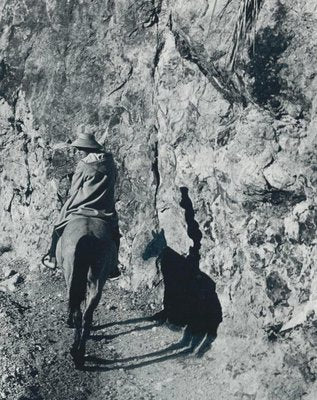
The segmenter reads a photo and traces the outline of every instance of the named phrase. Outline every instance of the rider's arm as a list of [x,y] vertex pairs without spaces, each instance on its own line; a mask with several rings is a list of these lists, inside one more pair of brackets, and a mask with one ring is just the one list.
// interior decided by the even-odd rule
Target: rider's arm
[[79,163],[72,178],[71,186],[69,191],[69,195],[71,196],[76,193],[83,184],[84,180],[84,175],[81,163]]

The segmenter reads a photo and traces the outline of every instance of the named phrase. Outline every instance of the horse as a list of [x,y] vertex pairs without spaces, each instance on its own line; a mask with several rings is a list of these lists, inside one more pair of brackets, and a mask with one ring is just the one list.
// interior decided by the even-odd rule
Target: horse
[[94,217],[90,217],[78,216],[68,222],[57,244],[56,257],[57,263],[63,270],[68,293],[68,304],[69,310],[68,325],[74,328],[74,340],[70,352],[76,367],[80,369],[84,366],[84,359],[86,346],[86,342],[89,337],[93,318],[93,313],[99,303],[104,285],[110,273],[116,268],[118,260],[117,247],[113,238],[112,230],[110,224],[101,219]]
[[219,325],[222,321],[222,309],[216,291],[216,286],[213,280],[206,274],[199,270],[196,258],[189,256],[185,257],[179,254],[167,245],[163,228],[159,233],[152,231],[153,238],[146,247],[142,255],[143,260],[147,260],[154,256],[161,268],[164,282],[164,289],[163,310],[151,318],[162,322],[168,321],[176,325],[186,326],[183,338],[177,347],[182,347],[191,346],[189,350],[193,352],[197,350],[197,357],[203,356],[206,351],[210,348],[217,335],[217,330]]

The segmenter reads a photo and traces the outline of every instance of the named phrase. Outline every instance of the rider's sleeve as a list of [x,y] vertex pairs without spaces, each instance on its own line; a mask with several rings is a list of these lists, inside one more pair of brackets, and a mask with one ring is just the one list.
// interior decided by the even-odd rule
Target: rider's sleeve
[[81,163],[79,163],[72,178],[72,181],[71,186],[69,191],[69,195],[71,196],[76,193],[83,184],[84,180],[84,173],[82,168]]

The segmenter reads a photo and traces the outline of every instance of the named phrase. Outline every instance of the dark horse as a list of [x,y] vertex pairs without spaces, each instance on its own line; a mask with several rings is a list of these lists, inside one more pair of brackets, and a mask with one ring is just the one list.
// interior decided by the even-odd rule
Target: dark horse
[[75,328],[75,332],[74,341],[70,351],[77,368],[81,368],[84,364],[85,346],[91,330],[92,324],[93,313],[99,302],[101,297],[103,287],[109,274],[113,271],[117,263],[117,248],[113,239],[111,226],[101,219],[89,217],[77,217],[68,223],[58,243],[57,250],[57,262],[63,269],[68,292],[69,310],[69,317],[68,321],[69,325]]

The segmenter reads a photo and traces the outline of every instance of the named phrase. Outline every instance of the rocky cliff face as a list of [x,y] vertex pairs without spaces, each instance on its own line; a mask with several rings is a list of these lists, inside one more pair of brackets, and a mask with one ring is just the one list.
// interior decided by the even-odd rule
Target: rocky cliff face
[[152,285],[158,278],[153,260],[144,262],[140,255],[151,237],[151,229],[164,229],[168,245],[181,254],[187,254],[192,242],[188,236],[184,210],[180,205],[182,187],[187,187],[202,235],[200,268],[215,280],[224,315],[214,351],[218,360],[215,379],[227,383],[222,399],[313,399],[315,377],[317,370],[315,343],[317,277],[315,272],[317,216],[316,212],[317,44],[317,8],[315,0],[262,0],[256,25],[250,28],[250,40],[240,46],[233,73],[228,66],[239,0],[228,2],[208,0],[184,1],[153,0],[145,1],[8,0],[0,2],[1,16],[0,108],[1,174],[1,245],[31,260],[37,259],[47,248],[52,224],[67,193],[75,159],[66,145],[76,136],[76,130],[83,124],[95,127],[97,137],[114,155],[118,168],[117,208],[122,235],[121,261],[126,269],[123,285],[133,290]]

